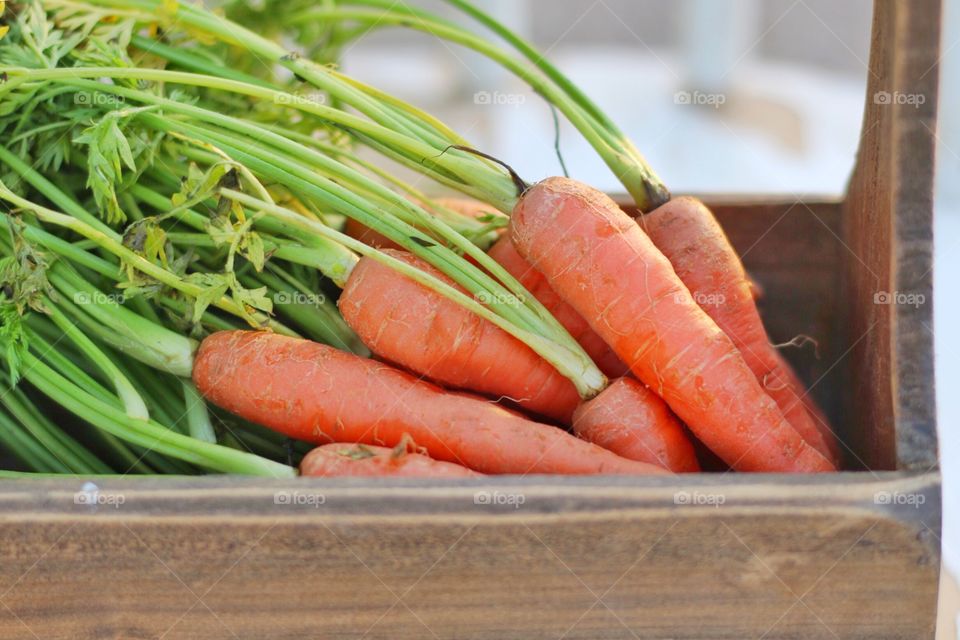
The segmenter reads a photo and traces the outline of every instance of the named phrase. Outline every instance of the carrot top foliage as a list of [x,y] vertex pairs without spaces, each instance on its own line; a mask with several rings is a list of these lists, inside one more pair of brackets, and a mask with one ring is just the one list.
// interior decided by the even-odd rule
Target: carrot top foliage
[[[293,473],[283,441],[269,431],[206,407],[189,380],[197,341],[213,331],[252,327],[322,342],[364,356],[367,350],[342,319],[333,300],[362,255],[384,263],[499,326],[542,356],[589,398],[603,388],[606,380],[577,342],[517,280],[484,253],[508,217],[464,218],[399,176],[398,167],[421,174],[425,183],[457,191],[509,214],[520,195],[513,175],[430,114],[336,70],[341,47],[369,29],[374,14],[390,25],[428,31],[489,56],[524,79],[582,132],[645,208],[660,202],[666,193],[632,146],[593,104],[531,48],[465,1],[450,2],[504,42],[502,49],[457,23],[408,6],[374,1],[301,2],[227,3],[221,12],[177,0],[26,0],[0,4],[0,381],[7,393],[0,402],[0,443],[26,470],[48,473],[242,473],[284,476]],[[451,281],[433,276],[342,233],[347,218],[364,224],[431,265]],[[73,415],[76,426],[67,432],[44,417],[53,410]]]

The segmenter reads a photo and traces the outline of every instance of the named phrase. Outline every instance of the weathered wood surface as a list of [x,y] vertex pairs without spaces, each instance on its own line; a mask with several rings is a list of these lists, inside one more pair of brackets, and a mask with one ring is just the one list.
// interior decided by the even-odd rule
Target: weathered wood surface
[[[714,208],[766,293],[762,307],[773,339],[785,340],[802,332],[819,340],[820,359],[807,348],[787,351],[863,465],[893,473],[858,472],[819,477],[702,474],[675,478],[499,478],[445,483],[306,480],[286,483],[234,478],[103,481],[99,493],[76,498],[79,481],[0,482],[0,638],[253,638],[591,638],[933,638],[939,560],[940,503],[934,416],[931,307],[931,186],[939,1],[877,0],[862,147],[846,204],[781,202],[731,206],[717,202]],[[925,305],[874,305],[872,296],[883,291],[923,294]],[[924,105],[874,103],[878,91],[924,94]],[[487,496],[509,504],[475,504]]]
[[820,638],[909,639],[932,637],[937,587],[938,476],[852,473],[826,477],[701,475],[678,478],[498,478],[437,484],[423,481],[392,482],[389,488],[370,480],[275,482],[226,478],[104,481],[97,497],[75,504],[80,482],[48,482],[0,487],[0,578],[3,583],[0,638],[159,638],[386,638],[594,639],[603,638]]
[[845,422],[855,428],[848,434],[856,451],[870,468],[927,470],[937,466],[932,317],[933,183],[940,25],[940,0],[877,0],[875,4],[869,76],[861,145],[846,204],[844,236],[847,248],[844,297],[849,321],[845,325],[848,342],[855,343],[847,369],[857,392],[847,394],[850,404]]

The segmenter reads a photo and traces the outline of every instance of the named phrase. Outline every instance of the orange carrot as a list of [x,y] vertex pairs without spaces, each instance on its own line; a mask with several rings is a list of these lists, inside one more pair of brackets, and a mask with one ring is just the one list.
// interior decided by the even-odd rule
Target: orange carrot
[[636,223],[603,193],[565,178],[551,178],[531,187],[518,202],[510,221],[510,235],[521,256],[546,276],[552,288],[581,314],[641,381],[658,394],[701,440],[737,470],[814,472],[834,470],[833,465],[800,437],[796,430],[785,420],[776,404],[763,390],[730,339],[697,304],[665,258]]
[[836,464],[839,460],[836,440],[828,425],[820,422],[808,412],[805,400],[812,403],[796,375],[777,350],[771,345],[754,300],[751,284],[740,260],[720,226],[708,208],[695,198],[681,197],[672,200],[645,216],[640,223],[653,242],[670,261],[677,274],[703,309],[732,340],[764,389],[776,402],[784,416],[808,443]]
[[521,283],[564,327],[594,361],[604,374],[612,378],[623,376],[628,373],[628,369],[597,333],[592,330],[589,325],[576,310],[560,298],[541,274],[526,262],[516,250],[509,238],[505,236],[496,242],[487,253]]
[[344,442],[393,447],[410,437],[434,459],[460,464],[482,473],[643,474],[667,473],[663,468],[622,458],[595,445],[582,441],[558,428],[529,421],[475,396],[446,392],[395,368],[314,342],[264,332],[222,331],[205,338],[197,354],[192,377],[201,393],[213,403],[240,416],[297,439],[317,443]]
[[320,446],[307,453],[300,465],[301,475],[333,477],[354,476],[431,477],[477,477],[482,475],[463,466],[448,462],[434,460],[425,455],[400,449],[357,444],[334,443]]
[[694,448],[682,426],[660,397],[632,378],[619,378],[596,397],[580,405],[574,414],[573,428],[576,435],[626,458],[661,465],[675,472],[699,472],[699,466]]
[[[343,318],[371,351],[381,357],[445,386],[477,392],[496,398],[509,398],[522,408],[569,424],[573,412],[580,400],[574,385],[534,351],[499,327],[385,265],[364,256],[352,271],[338,302]],[[383,249],[390,255],[452,284],[451,280],[425,262],[406,252]]]

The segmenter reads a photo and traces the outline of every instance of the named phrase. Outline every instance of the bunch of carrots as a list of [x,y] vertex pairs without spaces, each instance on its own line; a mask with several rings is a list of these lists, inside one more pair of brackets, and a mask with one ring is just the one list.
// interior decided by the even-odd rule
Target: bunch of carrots
[[[693,198],[672,198],[632,144],[597,106],[531,46],[466,0],[445,0],[504,44],[414,6],[377,0],[299,1],[229,2],[221,13],[173,0],[27,0],[0,7],[0,133],[0,199],[6,224],[0,235],[0,381],[15,390],[0,405],[0,444],[27,472],[64,474],[225,472],[272,475],[361,476],[471,477],[480,474],[656,474],[700,471],[702,465],[740,471],[812,472],[837,470],[841,462],[837,439],[798,378],[767,338],[744,267],[709,209]],[[634,219],[605,194],[565,176],[528,184],[503,162],[477,150],[436,118],[330,67],[345,43],[374,27],[413,28],[484,54],[528,83],[580,132],[621,180],[641,213]],[[461,196],[432,197],[356,151],[361,147]],[[62,428],[48,418],[56,411],[73,415],[76,422]]]
[[[699,440],[735,471],[819,472],[835,470],[839,461],[835,438],[790,368],[767,339],[744,268],[708,208],[693,198],[675,198],[638,220],[631,219],[608,196],[568,178],[549,178],[525,190],[511,217],[509,230],[488,252],[542,302],[614,380],[594,397],[580,398],[573,384],[516,338],[394,270],[363,257],[352,272],[337,303],[347,323],[381,361],[350,355],[320,344],[264,332],[234,331],[212,334],[200,346],[193,374],[200,393],[219,406],[299,440],[323,445],[306,456],[300,470],[307,475],[402,475],[443,476],[482,473],[642,474],[699,471],[694,440]],[[393,257],[432,273],[432,267],[397,249],[383,247]],[[484,211],[483,203],[460,201],[451,204],[468,216]],[[697,306],[694,296],[723,295],[724,305]],[[362,228],[353,231],[388,245]]]

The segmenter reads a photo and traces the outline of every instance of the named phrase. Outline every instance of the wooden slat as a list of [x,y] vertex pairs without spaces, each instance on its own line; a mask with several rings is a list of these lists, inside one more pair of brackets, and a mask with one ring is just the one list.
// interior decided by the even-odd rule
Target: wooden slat
[[[80,481],[41,482],[0,492],[0,571],[6,608],[0,610],[0,638],[66,638],[385,638],[570,639],[659,638],[741,639],[753,637],[909,639],[932,636],[937,585],[938,475],[859,474],[813,477],[723,475],[676,478],[503,478],[445,483],[394,481],[389,488],[370,480],[275,482],[223,478],[104,481],[98,509],[73,503]],[[477,494],[511,496],[519,506],[477,504]]]
[[[933,353],[932,295],[932,206],[940,17],[940,0],[876,0],[875,5],[868,86],[860,152],[848,192],[845,235],[852,259],[847,260],[845,300],[849,306],[848,340],[858,341],[846,373],[852,382],[847,423],[857,428],[850,434],[861,456],[873,469],[932,469],[937,465]],[[922,304],[875,304],[875,296],[889,296],[896,293],[924,299]]]

